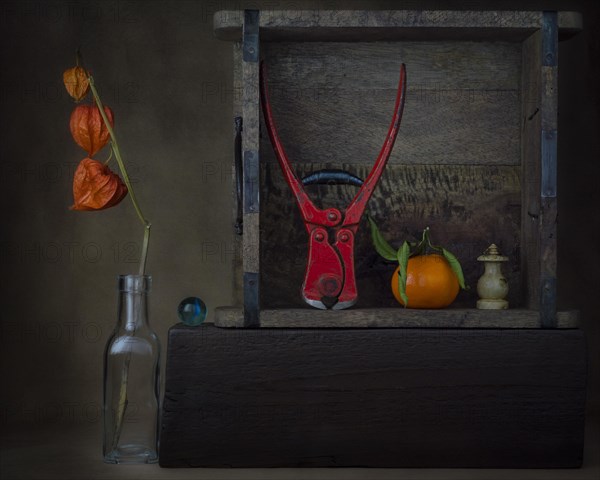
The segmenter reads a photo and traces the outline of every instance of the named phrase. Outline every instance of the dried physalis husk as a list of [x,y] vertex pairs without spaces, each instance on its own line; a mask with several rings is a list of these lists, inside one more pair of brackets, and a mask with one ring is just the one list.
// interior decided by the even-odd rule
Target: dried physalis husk
[[89,90],[89,81],[87,72],[81,66],[75,66],[64,71],[63,76],[63,81],[66,89],[70,96],[77,102],[83,99],[87,94]]
[[[91,157],[106,145],[110,137],[109,132],[96,105],[78,105],[73,111],[70,118],[70,128],[73,138],[78,145],[88,152],[89,157]],[[113,127],[114,125],[114,118],[112,110],[108,107],[104,105],[104,111],[108,120]]]
[[111,171],[110,168],[102,163],[90,158],[85,158],[79,164],[75,172],[73,182],[73,187],[74,205],[70,207],[73,210],[100,210],[109,208],[118,204],[128,194],[128,189],[117,174]]

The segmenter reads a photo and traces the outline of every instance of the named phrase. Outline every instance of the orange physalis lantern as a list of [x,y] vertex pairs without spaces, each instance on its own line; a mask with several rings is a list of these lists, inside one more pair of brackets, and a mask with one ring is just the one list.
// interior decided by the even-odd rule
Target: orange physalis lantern
[[121,180],[119,176],[113,172],[105,165],[97,161],[90,158],[86,158],[81,161],[76,170],[74,176],[73,185],[74,205],[70,207],[73,210],[99,210],[109,208],[116,205],[126,196],[128,191],[126,186]]
[[76,66],[64,71],[63,76],[63,81],[66,89],[70,96],[77,102],[84,98],[87,94],[89,90],[89,81],[87,72],[81,66]]
[[[106,145],[110,137],[108,130],[101,116],[100,111],[96,105],[78,105],[73,111],[70,118],[70,129],[75,142],[88,152],[89,157],[91,157]],[[105,106],[104,111],[111,125],[114,126],[113,112],[109,107]]]

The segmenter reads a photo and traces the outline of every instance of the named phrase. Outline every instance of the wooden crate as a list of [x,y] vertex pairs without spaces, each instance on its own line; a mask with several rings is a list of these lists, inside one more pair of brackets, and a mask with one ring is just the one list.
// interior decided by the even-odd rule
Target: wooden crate
[[[556,312],[557,128],[558,41],[581,30],[580,14],[568,12],[459,11],[221,11],[214,18],[216,36],[233,42],[235,93],[234,115],[243,117],[242,151],[244,163],[243,236],[238,239],[240,255],[234,266],[238,307],[218,309],[215,322],[221,326],[317,326],[321,321],[330,326],[368,326],[575,327],[577,312]],[[359,299],[355,307],[346,311],[316,312],[305,305],[300,294],[307,252],[307,237],[294,199],[282,176],[265,129],[259,103],[259,59],[267,62],[272,106],[282,141],[296,171],[301,175],[320,168],[344,168],[364,178],[376,158],[389,126],[401,62],[407,65],[408,91],[400,132],[387,168],[367,208],[389,241],[415,238],[429,225],[435,242],[443,244],[461,260],[471,291],[461,292],[453,307],[437,312],[399,309],[388,287],[393,269],[375,254],[364,218],[356,240],[355,260]],[[510,285],[510,310],[491,313],[475,311],[476,283],[483,269],[476,259],[492,241],[511,259],[503,268]],[[354,195],[353,186],[311,187],[311,197],[324,206],[345,207]]]
[[[557,42],[582,28],[578,13],[558,12],[248,11],[216,13],[215,33],[234,44],[235,114],[244,118],[239,158],[243,159],[243,236],[238,237],[239,261],[234,265],[238,306],[219,308],[214,323],[221,327],[287,327],[256,329],[176,326],[170,329],[159,461],[164,467],[415,467],[570,468],[582,465],[587,364],[583,331],[577,329],[577,312],[556,312],[556,226]],[[300,295],[308,243],[296,204],[280,172],[260,114],[258,70],[261,57],[268,65],[272,106],[282,142],[300,175],[321,168],[344,168],[364,178],[375,158],[388,129],[401,62],[407,65],[408,91],[402,124],[392,157],[368,207],[388,239],[410,239],[429,225],[437,242],[447,245],[462,261],[468,282],[474,287],[482,269],[475,259],[493,241],[511,258],[505,269],[511,287],[509,311],[475,310],[475,291],[463,292],[453,308],[433,311],[403,309],[395,303],[388,287],[393,268],[379,259],[373,249],[365,221],[360,228],[355,249],[359,300],[356,307],[338,312],[307,308]],[[354,194],[350,187],[321,187],[310,194],[324,205],[343,208]]]

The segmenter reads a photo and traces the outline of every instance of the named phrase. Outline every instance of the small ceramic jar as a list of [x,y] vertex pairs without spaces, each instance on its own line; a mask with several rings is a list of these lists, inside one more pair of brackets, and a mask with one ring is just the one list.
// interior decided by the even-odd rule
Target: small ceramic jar
[[501,267],[502,263],[508,261],[508,257],[501,255],[496,244],[491,244],[482,255],[476,259],[484,263],[484,273],[479,279],[477,285],[477,291],[480,298],[477,302],[477,309],[508,309],[508,302],[505,298],[509,291],[508,283],[502,272]]

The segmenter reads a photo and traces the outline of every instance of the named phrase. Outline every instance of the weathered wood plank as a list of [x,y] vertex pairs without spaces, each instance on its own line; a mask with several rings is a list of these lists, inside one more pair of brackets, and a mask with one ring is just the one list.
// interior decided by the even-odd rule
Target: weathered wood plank
[[[499,42],[434,42],[430,41],[414,42],[398,42],[357,43],[337,42],[288,42],[266,43],[262,46],[264,59],[269,68],[269,91],[275,93],[279,89],[288,95],[317,93],[333,94],[337,91],[350,93],[365,90],[394,90],[397,85],[401,62],[406,64],[410,87],[416,90],[452,91],[459,90],[515,90],[519,89],[521,48],[519,43]],[[455,101],[469,101],[455,97]]]
[[[519,167],[510,166],[388,165],[366,209],[376,220],[384,236],[393,246],[398,247],[402,241],[419,239],[423,229],[430,226],[434,243],[442,244],[456,255],[462,264],[466,280],[473,288],[458,295],[457,306],[473,307],[477,298],[475,286],[484,269],[476,259],[493,241],[509,258],[509,262],[503,267],[510,286],[509,301],[512,306],[520,306],[521,273],[520,268],[520,190]],[[277,165],[265,164],[263,171],[263,207],[261,211],[262,293],[264,308],[300,307],[305,305],[300,294],[307,254],[307,237],[298,209]],[[355,263],[359,297],[357,307],[391,307],[398,304],[391,294],[390,283],[395,266],[380,258],[373,248],[366,219],[362,220],[355,246]],[[357,190],[351,186],[315,186],[308,189],[310,197],[320,206],[345,208]],[[345,169],[365,179],[370,167],[360,164],[337,164],[329,165],[317,163],[312,165],[298,164],[294,166],[300,177],[311,170],[327,166]]]
[[[455,98],[469,98],[469,92],[424,92],[408,87],[405,111],[395,147],[390,157],[389,164],[477,164],[516,165],[520,163],[519,106],[518,91],[492,92],[489,97],[479,94],[464,102]],[[380,151],[388,129],[395,97],[395,89],[384,91],[361,92],[312,98],[273,95],[271,99],[280,137],[289,156],[295,162],[348,162],[372,164]],[[266,162],[277,162],[267,139],[260,146]]]
[[[436,310],[405,309],[399,306],[395,308],[349,309],[341,311],[325,310],[317,310],[309,308],[297,309],[264,309],[261,313],[261,327],[266,328],[476,328],[498,328],[517,329],[542,328],[540,312],[536,310],[513,309],[498,311],[471,309],[458,309],[452,308]],[[215,310],[215,326],[225,328],[240,328],[244,326],[242,309],[233,307],[220,307]],[[557,328],[578,328],[580,324],[579,311],[563,311],[557,313]]]
[[[347,41],[374,41],[407,39],[416,40],[447,39],[473,39],[521,41],[542,25],[542,11],[437,11],[385,10],[378,11],[350,10],[271,10],[267,9],[262,12],[260,25],[262,38],[267,41],[324,41],[328,40]],[[225,40],[238,40],[241,36],[242,11],[220,11],[215,13],[213,21],[216,37]],[[577,12],[560,12],[559,17],[560,33],[565,37],[582,30],[581,14]]]
[[244,238],[242,254],[243,254],[244,271],[249,272],[256,273],[260,272],[260,263],[259,259],[260,243],[260,214],[258,213],[245,214],[243,218],[244,226]]
[[556,316],[557,302],[557,242],[556,244],[558,211],[556,197],[542,198],[542,212],[540,226],[540,284],[539,288],[540,294],[540,298],[538,301],[539,309],[544,319],[544,327],[549,328],[556,327],[557,320]]
[[556,30],[553,35],[541,29],[524,42],[523,48],[522,153],[523,202],[522,207],[522,232],[525,254],[523,259],[526,282],[526,297],[528,306],[544,312],[546,326],[553,326],[556,307],[557,195],[556,191],[557,157],[556,143],[557,139],[557,106],[558,102],[557,59],[557,45]]
[[[265,57],[269,70],[269,87],[273,112],[284,147],[293,162],[362,162],[371,164],[379,153],[388,129],[395,98],[400,64],[404,61],[407,65],[408,89],[402,124],[390,163],[438,164],[487,164],[514,165],[520,162],[519,106],[520,50],[518,45],[501,43],[475,44],[471,42],[421,43],[395,42],[382,44],[267,44]],[[267,139],[261,143],[261,153],[267,162],[277,162]]]
[[524,305],[532,309],[538,309],[540,296],[540,249],[539,234],[541,209],[540,205],[541,165],[541,85],[542,35],[540,30],[523,42],[522,71],[521,144],[522,212],[522,247],[521,266],[524,278],[523,289],[523,295]]
[[221,329],[206,325],[199,328],[178,326],[170,329],[160,448],[160,464],[164,467],[448,467],[526,468],[579,467],[582,460],[586,373],[585,339],[581,330],[344,329]]
[[260,134],[259,103],[259,76],[258,63],[246,62],[242,62],[242,67],[244,84],[243,89],[243,147],[244,169],[244,213],[251,214],[258,213],[260,202],[258,175],[260,161],[258,156],[260,142],[259,138]]
[[544,12],[542,34],[541,99],[541,150],[540,154],[541,174],[540,194],[541,198],[540,227],[540,289],[541,295],[539,308],[541,313],[544,326],[548,328],[555,327],[556,323],[557,293],[557,222],[558,211],[557,202],[557,136],[558,84],[558,35],[557,16],[556,12]]
[[[232,233],[232,238],[234,254],[231,264],[232,269],[233,295],[233,304],[238,305],[243,305],[243,267],[242,263],[243,253],[243,237]],[[233,92],[242,92],[243,85],[242,72],[242,46],[240,42],[233,42]],[[231,168],[232,190],[233,206],[232,219],[236,219],[238,212],[236,188],[236,174],[234,156],[232,156]],[[238,117],[243,117],[242,104],[242,95],[233,95],[233,118]],[[235,132],[234,130],[232,143],[235,139]],[[232,232],[234,231],[232,221]]]

